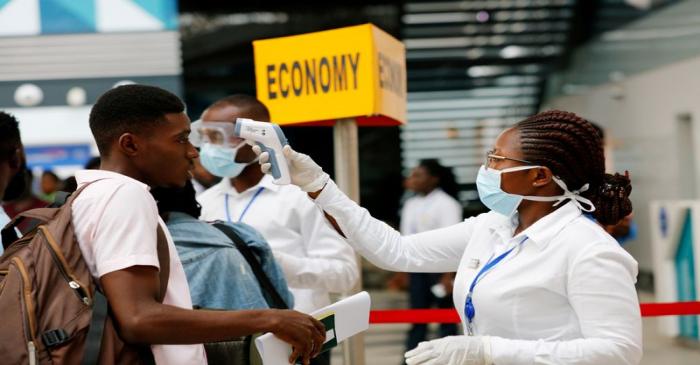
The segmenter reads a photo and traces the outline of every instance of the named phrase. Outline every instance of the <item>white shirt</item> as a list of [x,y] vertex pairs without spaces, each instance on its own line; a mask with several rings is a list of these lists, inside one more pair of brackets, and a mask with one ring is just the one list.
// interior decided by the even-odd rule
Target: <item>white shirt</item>
[[[241,221],[255,228],[265,237],[272,249],[275,257],[282,269],[295,301],[294,309],[308,313],[330,304],[329,292],[340,293],[349,291],[359,278],[359,270],[353,250],[329,224],[319,209],[313,204],[308,195],[294,185],[275,185],[270,176],[265,175],[258,185],[239,193],[230,185],[230,179],[224,179],[197,197],[202,207],[202,219],[210,221],[217,220],[237,222],[243,216]],[[259,189],[263,190],[252,200]]]
[[476,312],[474,323],[475,334],[491,336],[492,356],[496,365],[547,364],[636,365],[642,357],[642,333],[640,309],[634,285],[637,273],[637,262],[594,222],[584,216],[576,205],[569,202],[514,237],[515,221],[493,212],[483,214],[450,227],[403,237],[384,223],[376,220],[344,195],[331,180],[314,202],[333,216],[354,247],[364,256],[377,265],[389,270],[415,272],[457,272],[453,296],[454,302],[466,332],[465,301],[472,280],[490,258],[512,247],[517,247],[479,281],[472,294]]
[[448,226],[458,223],[462,220],[462,208],[460,203],[442,190],[437,187],[425,196],[417,195],[410,198],[405,202],[401,212],[401,218],[400,229],[401,233],[405,235],[418,233]]
[[[0,229],[4,228],[5,225],[11,221],[10,217],[8,216],[1,205],[0,206]],[[0,237],[0,255],[3,253],[4,249],[3,243],[2,241],[2,237]]]
[[[186,277],[175,246],[165,224],[158,215],[156,203],[149,192],[148,186],[134,179],[117,173],[100,170],[83,170],[76,172],[76,179],[79,187],[88,182],[96,181],[85,189],[73,202],[72,211],[72,218],[75,234],[85,260],[93,277],[97,280],[105,274],[139,265],[159,267],[157,248],[157,226],[160,225],[166,236],[169,248],[170,262],[169,281],[163,303],[181,308],[192,309],[192,303]],[[157,364],[207,364],[204,347],[200,345],[151,345],[152,351]]]

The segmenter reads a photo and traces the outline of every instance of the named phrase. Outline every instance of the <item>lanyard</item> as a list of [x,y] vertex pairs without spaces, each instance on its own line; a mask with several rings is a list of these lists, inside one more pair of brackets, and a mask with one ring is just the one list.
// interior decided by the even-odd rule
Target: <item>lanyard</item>
[[473,292],[476,285],[484,275],[500,262],[517,247],[523,244],[529,237],[525,237],[518,245],[511,248],[494,259],[492,255],[488,261],[477,274],[470,285],[469,292],[466,299],[464,311],[468,321],[467,330],[468,328],[468,335],[473,336],[473,328],[472,323],[475,316],[475,308],[472,301]]
[[[242,222],[243,218],[255,200],[260,194],[264,189],[263,187],[260,187],[255,193],[246,206],[239,217],[237,222]],[[229,209],[229,205],[228,201],[229,199],[229,195],[225,193],[225,209],[226,217],[228,222],[233,223],[231,220]]]

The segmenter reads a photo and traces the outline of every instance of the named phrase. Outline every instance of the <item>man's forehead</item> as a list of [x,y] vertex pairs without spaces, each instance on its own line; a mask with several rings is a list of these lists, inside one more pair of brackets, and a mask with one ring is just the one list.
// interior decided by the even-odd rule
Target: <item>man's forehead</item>
[[235,122],[236,118],[243,118],[247,117],[246,109],[235,105],[227,104],[222,105],[216,105],[205,110],[202,116],[202,120],[209,121]]
[[200,118],[204,121],[218,121],[235,123],[237,118],[245,118],[260,121],[268,121],[269,117],[261,115],[253,108],[249,106],[242,106],[230,104],[222,104],[220,105],[215,105],[205,110]]
[[168,126],[179,129],[189,129],[190,124],[190,120],[186,113],[182,112],[183,113],[173,113],[165,114],[165,120]]

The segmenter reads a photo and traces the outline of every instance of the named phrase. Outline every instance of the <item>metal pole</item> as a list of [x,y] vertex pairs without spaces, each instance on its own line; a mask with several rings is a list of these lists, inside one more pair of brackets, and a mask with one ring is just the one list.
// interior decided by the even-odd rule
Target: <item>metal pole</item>
[[[357,125],[355,119],[339,119],[334,126],[334,150],[335,172],[335,181],[339,188],[344,192],[353,200],[359,203],[359,169]],[[344,365],[365,365],[364,334],[361,333],[344,342],[343,347],[343,361]],[[353,289],[353,294],[362,290],[362,271],[361,258],[357,256],[360,275],[358,282]]]

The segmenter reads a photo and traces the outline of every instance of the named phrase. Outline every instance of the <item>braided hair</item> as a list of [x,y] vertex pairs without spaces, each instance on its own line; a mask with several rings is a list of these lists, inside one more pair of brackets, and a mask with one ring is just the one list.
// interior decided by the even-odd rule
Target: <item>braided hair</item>
[[605,173],[605,160],[601,135],[593,124],[573,113],[555,110],[538,113],[518,123],[514,127],[519,133],[524,159],[536,164],[548,167],[554,175],[563,180],[570,191],[578,190],[588,183],[590,189],[580,194],[593,202],[596,209],[593,214],[600,223],[606,225],[616,224],[620,220],[632,212],[632,205],[629,197],[632,188],[628,173],[611,175]]

